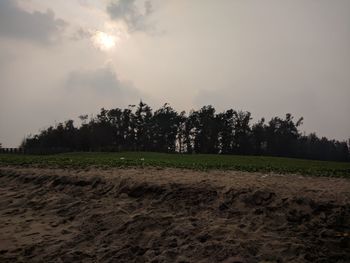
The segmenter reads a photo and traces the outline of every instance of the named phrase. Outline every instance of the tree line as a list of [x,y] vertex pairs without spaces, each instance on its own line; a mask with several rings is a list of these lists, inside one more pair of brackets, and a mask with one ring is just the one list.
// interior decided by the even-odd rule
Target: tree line
[[50,153],[72,151],[149,151],[171,153],[184,153],[262,155],[303,158],[310,159],[341,161],[350,161],[349,144],[344,141],[330,140],[324,137],[320,138],[314,133],[307,135],[301,133],[299,129],[303,122],[303,117],[296,120],[289,112],[284,118],[276,117],[267,122],[263,118],[256,123],[251,123],[252,118],[250,112],[230,109],[218,114],[213,106],[205,106],[198,110],[192,110],[188,115],[183,111],[179,113],[166,103],[161,108],[154,111],[145,103],[141,101],[137,106],[132,105],[124,109],[117,108],[108,110],[102,108],[97,116],[89,118],[85,115],[80,116],[82,123],[79,127],[75,126],[72,119],[43,130],[38,134],[27,138],[23,141],[22,146],[28,153]]

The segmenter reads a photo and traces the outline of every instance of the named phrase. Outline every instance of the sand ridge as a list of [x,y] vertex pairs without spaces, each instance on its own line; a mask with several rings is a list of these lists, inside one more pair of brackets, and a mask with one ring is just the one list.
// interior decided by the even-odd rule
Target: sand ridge
[[0,262],[7,262],[232,262],[346,262],[350,260],[350,179],[305,177],[298,175],[284,175],[222,171],[203,172],[175,169],[158,169],[152,168],[70,170],[30,168],[0,167]]

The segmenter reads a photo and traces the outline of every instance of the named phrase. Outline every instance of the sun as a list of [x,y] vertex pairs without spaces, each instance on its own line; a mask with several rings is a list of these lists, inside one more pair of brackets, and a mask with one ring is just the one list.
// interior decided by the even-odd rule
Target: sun
[[94,46],[103,51],[107,51],[111,50],[116,47],[117,41],[117,37],[106,33],[101,31],[97,31],[93,36],[92,39]]

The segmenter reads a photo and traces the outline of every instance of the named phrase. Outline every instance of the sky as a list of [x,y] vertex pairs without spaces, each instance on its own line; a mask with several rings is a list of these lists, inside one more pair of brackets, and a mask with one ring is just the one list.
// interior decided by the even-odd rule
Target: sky
[[137,104],[141,99],[156,109],[168,101],[177,111],[197,109],[205,105],[212,105],[220,112],[230,108],[252,112],[255,121],[262,117],[284,116],[288,112],[297,118],[304,117],[302,131],[340,140],[350,139],[350,1],[344,0],[125,0],[0,0],[0,143],[5,147],[17,147],[26,136],[68,119],[77,120],[80,114],[97,114],[100,108],[126,107],[130,104]]

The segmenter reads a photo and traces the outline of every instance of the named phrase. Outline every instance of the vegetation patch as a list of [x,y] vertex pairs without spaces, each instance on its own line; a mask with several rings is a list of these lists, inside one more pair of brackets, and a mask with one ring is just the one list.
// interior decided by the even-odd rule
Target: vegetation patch
[[195,154],[191,155],[183,154],[168,154],[162,153],[140,152],[100,153],[93,152],[91,153],[68,153],[42,156],[36,155],[20,155],[0,154],[0,166],[10,165],[27,167],[28,166],[66,168],[76,168],[78,169],[92,167],[110,168],[115,167],[156,167],[165,168],[169,167],[199,170],[232,170],[252,172],[271,172],[285,174],[295,174],[319,176],[350,177],[350,163],[308,160],[288,158],[260,156],[222,155],[208,154]]

